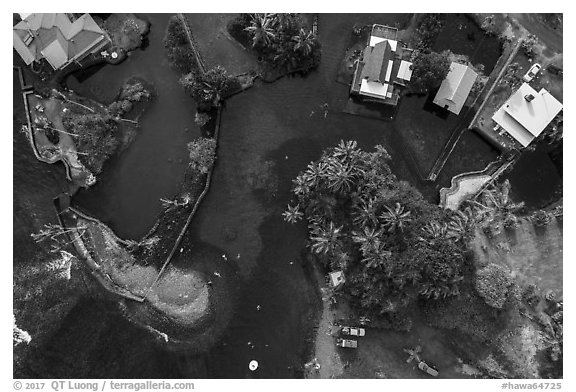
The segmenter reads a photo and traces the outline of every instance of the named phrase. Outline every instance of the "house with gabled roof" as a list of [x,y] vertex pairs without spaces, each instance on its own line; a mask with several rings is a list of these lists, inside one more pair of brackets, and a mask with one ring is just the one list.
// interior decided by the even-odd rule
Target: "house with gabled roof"
[[446,77],[443,81],[433,101],[435,104],[440,106],[457,115],[459,114],[466,101],[478,75],[471,67],[457,62],[451,62],[450,69]]
[[79,62],[87,56],[100,50],[110,42],[108,34],[102,30],[90,15],[86,13],[76,19],[68,14],[62,13],[33,13],[31,14],[21,14],[22,20],[13,27],[13,46],[27,65],[44,59],[56,70],[62,69],[74,62]]
[[396,40],[397,29],[379,25],[374,25],[367,45],[364,49],[362,55],[355,63],[355,68],[350,93],[377,99],[387,104],[396,105],[399,98],[399,86],[405,86],[410,81],[412,73],[411,63],[404,58],[404,47]]
[[539,136],[552,120],[559,114],[563,107],[562,103],[543,88],[538,92],[531,87],[528,83],[523,83],[496,112],[492,118],[499,126],[524,147],[527,147],[535,138]]

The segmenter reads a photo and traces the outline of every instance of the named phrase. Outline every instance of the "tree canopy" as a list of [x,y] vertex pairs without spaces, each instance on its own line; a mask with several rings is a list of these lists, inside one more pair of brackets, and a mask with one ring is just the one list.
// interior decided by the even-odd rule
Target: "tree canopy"
[[382,146],[376,146],[375,152],[365,152],[358,148],[355,141],[341,141],[337,146],[324,152],[319,160],[308,165],[307,169],[299,174],[294,181],[293,191],[298,201],[297,205],[289,207],[284,216],[286,221],[295,222],[305,216],[309,225],[309,247],[324,265],[344,271],[347,279],[344,290],[354,304],[374,316],[389,315],[406,307],[419,298],[436,299],[458,294],[463,269],[465,244],[461,239],[470,234],[472,227],[462,223],[463,218],[457,214],[428,203],[417,190],[394,175],[389,166],[390,156]]
[[238,84],[236,77],[228,75],[226,70],[221,66],[217,66],[204,72],[191,72],[183,76],[180,81],[186,92],[194,98],[200,106],[210,107],[218,105],[227,91],[234,85]]
[[299,14],[291,13],[260,13],[258,14],[242,14],[231,23],[228,27],[230,34],[243,44],[248,44],[264,62],[278,69],[289,71],[299,69],[303,71],[309,70],[317,66],[320,60],[320,44],[315,35],[306,27],[303,19]]
[[430,90],[440,86],[440,85],[449,73],[451,61],[449,51],[445,51],[441,53],[433,52],[419,52],[415,57],[411,67],[413,71],[412,75],[414,85],[424,90]]

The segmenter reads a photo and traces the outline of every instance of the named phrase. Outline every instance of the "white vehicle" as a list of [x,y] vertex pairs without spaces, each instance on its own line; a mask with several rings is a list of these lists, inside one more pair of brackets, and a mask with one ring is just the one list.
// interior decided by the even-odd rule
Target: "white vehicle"
[[426,364],[425,362],[421,361],[418,364],[418,368],[421,370],[434,377],[437,377],[438,375],[438,371],[435,369]]
[[538,73],[541,69],[541,65],[537,63],[535,63],[523,77],[523,81],[525,82],[529,82],[533,80],[534,78]]
[[361,336],[359,337],[365,336],[365,330],[364,328],[346,327],[342,327],[341,331],[344,335],[357,336]]
[[355,340],[343,339],[339,338],[338,340],[337,338],[337,345],[341,347],[348,348],[357,348],[357,341]]

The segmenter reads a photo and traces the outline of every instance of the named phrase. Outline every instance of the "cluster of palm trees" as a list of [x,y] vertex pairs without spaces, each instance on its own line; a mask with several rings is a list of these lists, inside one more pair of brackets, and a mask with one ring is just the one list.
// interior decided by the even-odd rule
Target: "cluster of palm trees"
[[485,228],[495,230],[496,232],[500,231],[501,227],[512,228],[516,226],[519,220],[516,214],[524,208],[524,202],[515,203],[510,196],[511,186],[509,181],[506,180],[500,184],[495,184],[481,193],[476,199],[469,202],[475,209],[479,220]]
[[249,24],[243,29],[247,33],[251,41],[252,48],[258,52],[262,57],[279,66],[288,66],[296,68],[302,65],[319,53],[319,45],[317,39],[310,29],[305,28],[300,16],[296,14],[276,13],[259,13],[250,15]]
[[465,244],[469,242],[473,238],[476,225],[479,221],[479,217],[474,209],[467,207],[462,210],[454,211],[452,215],[445,222],[434,221],[428,222],[422,229],[422,234],[418,239],[422,242],[429,244],[433,244],[439,240],[448,240]]
[[[324,152],[319,160],[311,163],[294,181],[293,192],[299,201],[295,206],[289,205],[283,215],[286,222],[295,223],[306,217],[309,229],[309,246],[322,262],[334,269],[344,270],[349,278],[350,292],[354,292],[360,303],[372,308],[378,304],[378,314],[385,309],[397,309],[399,303],[406,303],[407,287],[418,286],[409,290],[426,297],[437,298],[458,293],[457,284],[461,275],[462,249],[472,236],[475,219],[469,210],[453,213],[439,210],[425,201],[413,187],[399,181],[392,173],[388,165],[390,157],[384,148],[378,146],[375,152],[370,153],[360,150],[355,141],[341,141],[338,145]],[[439,270],[431,281],[423,271],[426,268]]]

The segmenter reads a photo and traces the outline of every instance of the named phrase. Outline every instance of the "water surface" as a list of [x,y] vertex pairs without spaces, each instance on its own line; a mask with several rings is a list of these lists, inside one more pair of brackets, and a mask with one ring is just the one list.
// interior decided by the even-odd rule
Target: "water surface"
[[195,102],[185,94],[178,82],[179,74],[170,67],[164,55],[163,39],[170,14],[152,14],[144,17],[152,23],[148,38],[149,44],[145,49],[132,52],[126,61],[118,65],[107,65],[96,71],[69,77],[67,85],[79,94],[108,103],[114,99],[124,81],[134,76],[142,78],[154,85],[156,96],[140,120],[141,125],[136,139],[128,149],[107,163],[95,186],[86,191],[81,191],[75,198],[75,203],[88,212],[96,216],[109,225],[122,238],[139,239],[151,228],[161,210],[160,198],[170,198],[177,193],[187,162],[187,142],[201,134],[194,122]]

